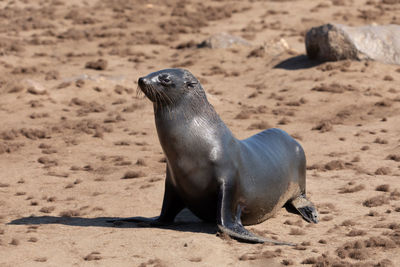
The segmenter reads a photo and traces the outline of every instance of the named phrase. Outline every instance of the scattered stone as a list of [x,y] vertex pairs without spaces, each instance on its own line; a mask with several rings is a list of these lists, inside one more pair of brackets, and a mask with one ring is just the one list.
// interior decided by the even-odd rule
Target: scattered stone
[[145,174],[139,171],[127,171],[122,178],[123,179],[132,179],[141,177],[145,176],[143,175]]
[[58,71],[56,70],[50,70],[52,71],[48,71],[45,75],[45,80],[56,80],[60,78],[60,75]]
[[249,58],[254,57],[263,57],[265,53],[265,48],[262,46],[256,48],[252,50],[251,50],[247,57]]
[[283,259],[281,263],[286,266],[291,265],[295,264],[294,263],[293,260],[289,259]]
[[349,233],[345,234],[350,237],[361,236],[366,235],[366,232],[362,230],[356,229],[351,230]]
[[240,37],[234,36],[229,34],[225,32],[221,32],[213,35],[208,38],[196,46],[199,48],[210,48],[214,49],[221,48],[227,48],[231,47],[235,45],[244,46],[250,46],[250,43]]
[[345,59],[362,60],[374,60],[390,64],[400,64],[400,25],[371,25],[358,27],[354,27],[337,24],[327,24],[313,28],[306,33],[306,46],[307,54],[310,59],[317,59],[325,61],[336,61]]
[[316,126],[311,129],[313,130],[317,130],[321,132],[322,133],[330,131],[333,129],[332,122],[328,120],[323,120],[319,122]]
[[92,252],[83,258],[85,259],[83,260],[88,261],[99,260],[103,258],[100,256],[100,252]]
[[58,164],[57,160],[51,159],[47,157],[39,157],[37,161],[42,164],[48,166],[54,166],[58,165]]
[[59,216],[64,217],[73,217],[80,216],[81,214],[79,210],[65,210],[67,211],[63,211],[59,213]]
[[34,259],[36,260],[34,261],[39,262],[46,262],[47,260],[47,258],[45,257],[39,257]]
[[38,238],[34,237],[32,237],[28,239],[28,242],[33,242],[34,243],[38,241]]
[[44,207],[39,210],[40,212],[45,213],[50,213],[54,211],[55,209],[55,207],[54,206],[50,206],[48,207]]
[[97,70],[105,70],[107,68],[108,62],[106,60],[102,59],[98,59],[97,61],[90,61],[86,63],[85,68]]
[[259,121],[261,122],[251,124],[248,128],[248,130],[252,130],[256,129],[259,130],[263,130],[268,129],[273,127],[269,124],[270,123],[263,121]]
[[345,168],[345,163],[341,160],[333,160],[325,164],[325,170],[340,170]]
[[189,258],[189,261],[192,262],[201,262],[202,260],[202,258],[200,257],[193,257]]
[[62,89],[67,87],[71,85],[71,82],[64,82],[60,83],[57,87],[57,89]]
[[389,203],[389,198],[383,195],[379,195],[368,199],[363,202],[363,205],[367,207],[375,207],[384,205]]
[[365,185],[361,184],[351,187],[349,186],[340,188],[339,194],[340,192],[340,194],[351,193],[357,192],[362,190],[365,189]]
[[388,184],[383,184],[378,186],[374,189],[377,191],[388,192],[390,191],[390,185]]
[[400,162],[400,153],[399,155],[395,154],[391,154],[389,155],[388,155],[386,159],[391,160],[398,162]]
[[29,87],[27,90],[28,93],[35,95],[43,95],[47,93],[47,91],[45,90],[41,90],[37,88],[33,87]]
[[306,234],[305,231],[301,230],[303,229],[297,228],[291,228],[290,233],[288,234],[293,235],[304,235]]
[[17,239],[13,238],[10,243],[11,245],[18,246],[20,243],[21,242]]
[[375,172],[376,175],[387,175],[391,173],[390,168],[388,167],[382,167],[378,168]]

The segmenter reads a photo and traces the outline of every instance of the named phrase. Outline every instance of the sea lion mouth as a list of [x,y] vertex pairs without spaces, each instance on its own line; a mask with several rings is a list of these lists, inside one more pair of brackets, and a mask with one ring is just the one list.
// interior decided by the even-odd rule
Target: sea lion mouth
[[171,100],[166,93],[161,90],[157,89],[154,85],[152,81],[145,77],[142,77],[138,79],[138,93],[139,95],[142,91],[146,96],[146,97],[150,99],[153,103],[163,105],[163,104],[167,104],[172,102]]
[[149,82],[145,77],[142,77],[138,79],[138,83],[137,94],[139,95],[142,93],[144,93],[152,102],[156,102],[156,90],[151,86]]

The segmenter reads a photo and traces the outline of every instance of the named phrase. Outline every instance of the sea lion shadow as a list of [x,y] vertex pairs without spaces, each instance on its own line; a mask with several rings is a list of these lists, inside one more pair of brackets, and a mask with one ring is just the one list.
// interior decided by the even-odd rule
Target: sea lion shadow
[[300,56],[295,56],[284,60],[274,66],[274,68],[290,70],[294,70],[311,68],[319,65],[323,63],[322,61],[309,59],[306,55],[298,55]]
[[156,226],[152,226],[141,223],[126,222],[114,223],[108,222],[112,220],[124,219],[125,218],[109,217],[96,217],[92,218],[76,217],[48,216],[33,216],[18,218],[6,224],[13,225],[35,225],[58,224],[70,226],[87,227],[133,228],[159,228],[185,232],[201,233],[216,234],[218,229],[215,223],[207,223],[202,221],[189,211],[185,209],[179,214],[178,214],[174,223],[170,225]]

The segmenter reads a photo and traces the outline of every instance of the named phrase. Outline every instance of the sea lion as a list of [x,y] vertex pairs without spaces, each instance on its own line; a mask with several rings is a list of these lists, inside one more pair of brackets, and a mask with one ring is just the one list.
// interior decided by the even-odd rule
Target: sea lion
[[236,139],[208,101],[205,93],[199,81],[189,71],[181,69],[164,69],[138,79],[139,89],[153,102],[156,126],[159,140],[166,157],[167,164],[164,197],[160,216],[155,218],[131,217],[119,221],[146,222],[152,225],[163,225],[172,223],[177,214],[186,207],[202,220],[216,222],[220,230],[238,240],[257,243],[270,242],[276,244],[291,244],[257,236],[245,229],[243,225],[258,224],[269,218],[280,208],[286,204],[293,206],[307,221],[318,223],[318,214],[316,208],[306,197],[306,161],[304,152],[300,144],[281,129],[269,129],[243,140]]

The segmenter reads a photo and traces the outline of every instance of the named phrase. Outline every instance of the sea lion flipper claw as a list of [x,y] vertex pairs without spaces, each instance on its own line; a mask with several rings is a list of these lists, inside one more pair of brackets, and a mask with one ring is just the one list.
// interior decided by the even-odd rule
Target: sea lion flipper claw
[[300,195],[291,202],[291,203],[296,210],[301,214],[303,218],[309,222],[318,223],[319,219],[319,216],[317,210],[312,202],[307,199],[304,195]]

